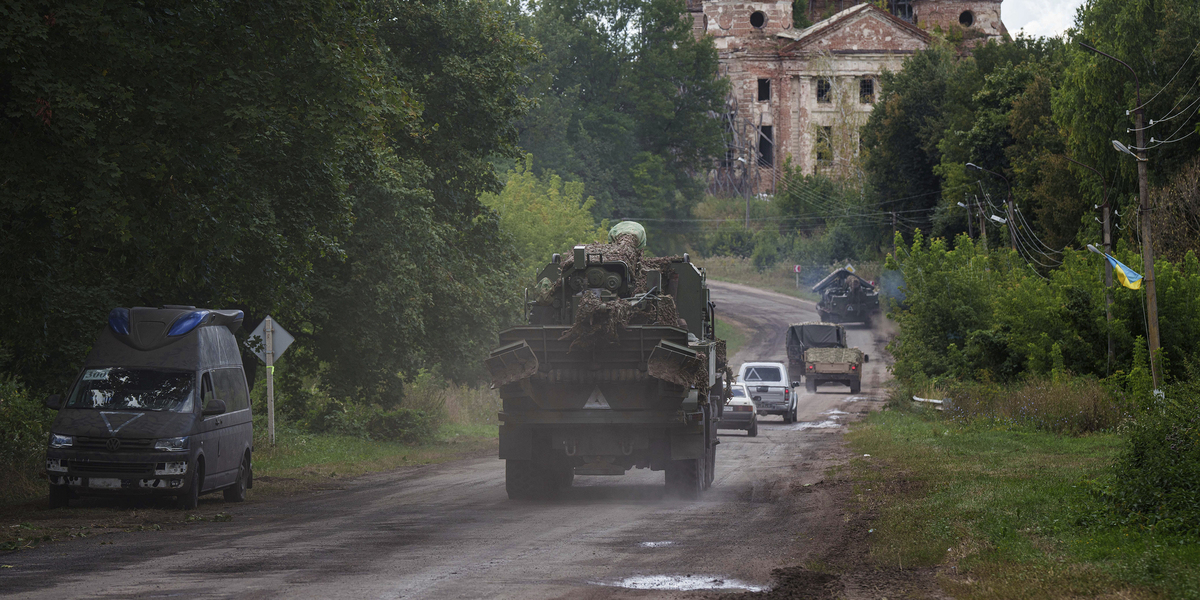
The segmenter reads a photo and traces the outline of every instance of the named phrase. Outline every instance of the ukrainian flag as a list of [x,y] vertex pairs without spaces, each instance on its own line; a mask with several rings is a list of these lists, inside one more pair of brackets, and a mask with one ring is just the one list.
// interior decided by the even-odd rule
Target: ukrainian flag
[[1129,267],[1109,255],[1103,254],[1113,268],[1117,278],[1124,287],[1136,290],[1141,288],[1143,276],[1139,274]]

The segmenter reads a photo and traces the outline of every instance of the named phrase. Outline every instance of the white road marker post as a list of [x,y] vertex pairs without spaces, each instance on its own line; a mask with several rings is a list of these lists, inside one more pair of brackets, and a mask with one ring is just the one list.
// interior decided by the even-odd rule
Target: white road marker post
[[264,351],[267,373],[266,383],[267,387],[268,419],[268,426],[269,440],[271,445],[275,445],[275,425],[273,383],[273,364],[274,360],[273,341],[273,323],[271,317],[267,316],[264,321],[264,339],[265,347]]
[[274,363],[290,346],[296,339],[268,315],[250,335],[245,344],[256,356],[266,364],[266,375],[269,443],[274,446],[275,440],[274,388],[273,379]]

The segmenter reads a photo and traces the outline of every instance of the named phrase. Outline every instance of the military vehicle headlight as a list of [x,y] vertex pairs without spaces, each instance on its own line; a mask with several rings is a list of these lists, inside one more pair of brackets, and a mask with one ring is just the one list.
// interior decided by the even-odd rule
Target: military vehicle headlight
[[186,451],[188,448],[188,436],[183,437],[169,438],[156,440],[154,447],[155,450],[171,452],[177,452]]
[[52,433],[51,432],[49,440],[49,448],[60,448],[73,446],[73,437]]

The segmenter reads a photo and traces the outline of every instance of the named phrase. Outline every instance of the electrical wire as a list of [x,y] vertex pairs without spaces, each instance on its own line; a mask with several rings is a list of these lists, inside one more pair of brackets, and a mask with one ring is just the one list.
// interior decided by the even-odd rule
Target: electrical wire
[[1034,238],[1042,248],[1052,253],[1060,255],[1062,254],[1061,250],[1055,250],[1050,247],[1036,235],[1033,228],[1018,206],[1014,206],[1014,211],[1026,228],[1030,236]]
[[1135,108],[1134,110],[1142,109],[1155,99],[1166,89],[1168,88],[1175,79],[1179,75],[1195,53],[1197,48],[1200,48],[1200,42],[1198,42],[1189,55],[1181,65],[1177,71],[1168,82],[1168,83],[1161,88],[1155,94],[1155,95],[1141,105]]

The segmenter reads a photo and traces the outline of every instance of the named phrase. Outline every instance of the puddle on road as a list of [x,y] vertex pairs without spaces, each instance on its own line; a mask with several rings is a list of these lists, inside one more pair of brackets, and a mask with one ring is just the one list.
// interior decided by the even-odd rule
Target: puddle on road
[[766,588],[745,583],[738,580],[712,576],[690,575],[686,576],[670,575],[646,575],[626,578],[612,583],[597,583],[601,585],[639,590],[659,590],[682,591],[711,590],[739,590],[755,592],[764,591]]
[[642,547],[651,548],[655,548],[671,546],[676,543],[672,541],[650,541],[648,542],[640,542],[638,545]]
[[815,429],[824,429],[841,427],[843,425],[834,420],[825,420],[827,421],[815,422],[805,422],[797,423],[790,428],[794,430]]
[[839,415],[847,415],[850,413],[834,409],[830,409],[832,410],[826,411],[821,414],[838,416]]
[[851,396],[844,399],[845,402],[868,401],[872,399],[870,397],[858,396]]

